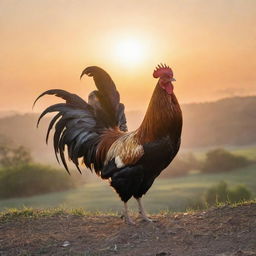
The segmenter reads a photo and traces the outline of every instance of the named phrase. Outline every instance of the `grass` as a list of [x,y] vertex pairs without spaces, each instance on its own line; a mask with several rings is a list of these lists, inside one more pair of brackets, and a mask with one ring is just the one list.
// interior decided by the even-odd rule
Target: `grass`
[[61,207],[57,208],[35,209],[31,207],[24,207],[19,209],[15,208],[10,208],[0,212],[0,221],[7,221],[13,219],[22,217],[29,218],[49,217],[60,216],[65,216],[69,215],[78,216],[103,216],[101,215],[108,216],[117,216],[117,212],[90,212],[85,210],[81,208],[71,209]]
[[[19,209],[15,208],[9,208],[4,211],[0,212],[0,222],[4,222],[19,218],[36,218],[49,217],[62,216],[64,217],[72,215],[73,216],[87,217],[94,216],[92,217],[99,216],[119,216],[117,212],[93,212],[87,211],[81,208],[73,209],[65,208],[61,207],[57,208],[37,209],[24,207]],[[234,208],[240,206],[245,205],[256,204],[256,199],[252,200],[244,201],[236,203],[219,203],[214,207],[219,208],[229,206]],[[157,214],[163,215],[178,214],[178,212],[176,212],[165,210],[166,211],[161,211]],[[190,214],[203,210],[187,209],[185,214]],[[210,208],[206,206],[204,210],[208,210]]]
[[[231,172],[212,174],[195,174],[178,178],[166,179],[156,179],[154,184],[145,197],[144,203],[146,208],[149,213],[157,213],[161,211],[186,211],[190,202],[202,196],[209,187],[216,184],[221,181],[226,181],[230,187],[240,184],[246,185],[251,191],[254,199],[256,196],[256,165],[251,165],[251,166]],[[99,181],[100,182],[90,183],[78,188],[63,192],[52,193],[48,194],[24,198],[17,198],[0,201],[0,211],[10,208],[16,208],[29,207],[45,209],[46,208],[71,208],[69,209],[79,208],[86,212],[119,212],[122,208],[122,204],[117,195],[108,184],[107,182]],[[135,211],[137,207],[135,200],[129,200],[129,206]]]

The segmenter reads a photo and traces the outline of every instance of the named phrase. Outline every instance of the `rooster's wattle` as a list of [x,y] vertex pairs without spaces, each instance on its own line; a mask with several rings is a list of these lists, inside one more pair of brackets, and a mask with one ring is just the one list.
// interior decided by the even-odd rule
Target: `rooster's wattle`
[[127,207],[127,202],[132,196],[137,199],[141,216],[146,220],[150,221],[143,208],[141,198],[152,185],[155,179],[171,162],[179,150],[182,126],[182,113],[176,97],[173,92],[173,86],[172,81],[174,81],[172,69],[165,65],[158,65],[153,74],[154,78],[159,78],[152,96],[147,112],[141,125],[137,130],[128,133],[124,111],[124,106],[120,101],[120,97],[112,78],[102,69],[95,66],[87,67],[80,76],[87,75],[93,77],[97,89],[89,94],[88,102],[76,95],[60,89],[49,90],[41,94],[36,100],[45,95],[54,95],[63,99],[67,102],[56,104],[47,108],[39,117],[38,124],[43,116],[51,112],[58,112],[50,122],[46,137],[47,142],[50,131],[55,123],[55,130],[53,140],[55,153],[58,161],[59,157],[68,173],[69,173],[64,153],[66,147],[68,156],[80,172],[79,161],[81,157],[85,165],[103,179],[108,179],[124,203],[124,215],[127,223],[133,223],[128,214]]

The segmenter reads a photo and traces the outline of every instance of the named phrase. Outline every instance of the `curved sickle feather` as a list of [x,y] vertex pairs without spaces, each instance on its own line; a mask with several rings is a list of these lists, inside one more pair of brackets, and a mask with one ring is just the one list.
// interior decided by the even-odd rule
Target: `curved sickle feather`
[[80,76],[80,80],[85,74],[91,77],[92,76],[95,82],[95,84],[100,93],[104,94],[105,96],[110,97],[108,96],[116,97],[116,101],[117,99],[119,104],[120,95],[119,94],[116,88],[115,84],[110,76],[106,71],[99,67],[95,66],[89,66],[83,70]]
[[48,140],[50,132],[53,126],[58,119],[60,116],[61,118],[61,115],[63,114],[59,113],[55,115],[51,121],[48,128],[46,138],[46,144],[48,144]]
[[104,70],[103,69],[96,66],[92,66],[85,68],[82,72],[80,78],[81,79],[85,74],[93,78],[98,91],[97,97],[100,102],[102,108],[104,113],[104,115],[108,121],[110,127],[114,127],[118,125],[118,119],[117,114],[120,102],[120,96],[113,81],[108,73]]
[[88,108],[89,106],[89,104],[77,95],[75,94],[73,94],[61,89],[50,89],[52,90],[48,90],[39,95],[34,102],[32,107],[33,109],[35,105],[38,100],[45,95],[54,95],[63,99],[66,100],[66,103],[77,106],[77,107],[84,108]]
[[55,112],[59,111],[60,112],[62,111],[62,107],[63,108],[67,105],[64,103],[57,103],[59,104],[55,104],[51,106],[50,106],[43,111],[39,117],[37,123],[37,128],[42,118],[48,113]]

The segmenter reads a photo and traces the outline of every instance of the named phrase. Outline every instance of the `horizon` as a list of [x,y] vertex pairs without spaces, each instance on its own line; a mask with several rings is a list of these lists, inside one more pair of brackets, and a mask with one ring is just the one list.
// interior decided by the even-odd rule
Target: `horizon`
[[[255,97],[256,99],[256,94],[251,94],[253,95],[239,95],[223,97],[218,99],[206,101],[198,102],[193,102],[181,103],[181,106],[189,105],[194,104],[200,104],[215,103],[223,100],[227,100],[237,98],[246,98]],[[11,112],[14,114],[39,114],[41,113],[39,109],[39,111],[35,111],[33,110],[37,107],[35,105],[35,107],[29,111],[22,111],[11,109],[0,109],[0,114],[4,114],[6,112]],[[147,105],[145,109],[134,109],[124,110],[129,113],[134,112],[142,113],[146,112]],[[57,99],[56,96],[55,99]],[[50,95],[49,97],[51,97]]]

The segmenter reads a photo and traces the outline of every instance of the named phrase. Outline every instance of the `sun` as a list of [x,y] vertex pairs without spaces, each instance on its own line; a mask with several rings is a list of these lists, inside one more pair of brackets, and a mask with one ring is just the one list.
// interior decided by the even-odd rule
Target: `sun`
[[136,39],[132,38],[125,38],[127,39],[123,39],[117,42],[115,49],[115,54],[118,61],[119,62],[128,65],[133,65],[137,64],[141,62],[145,59],[145,47],[142,42]]

